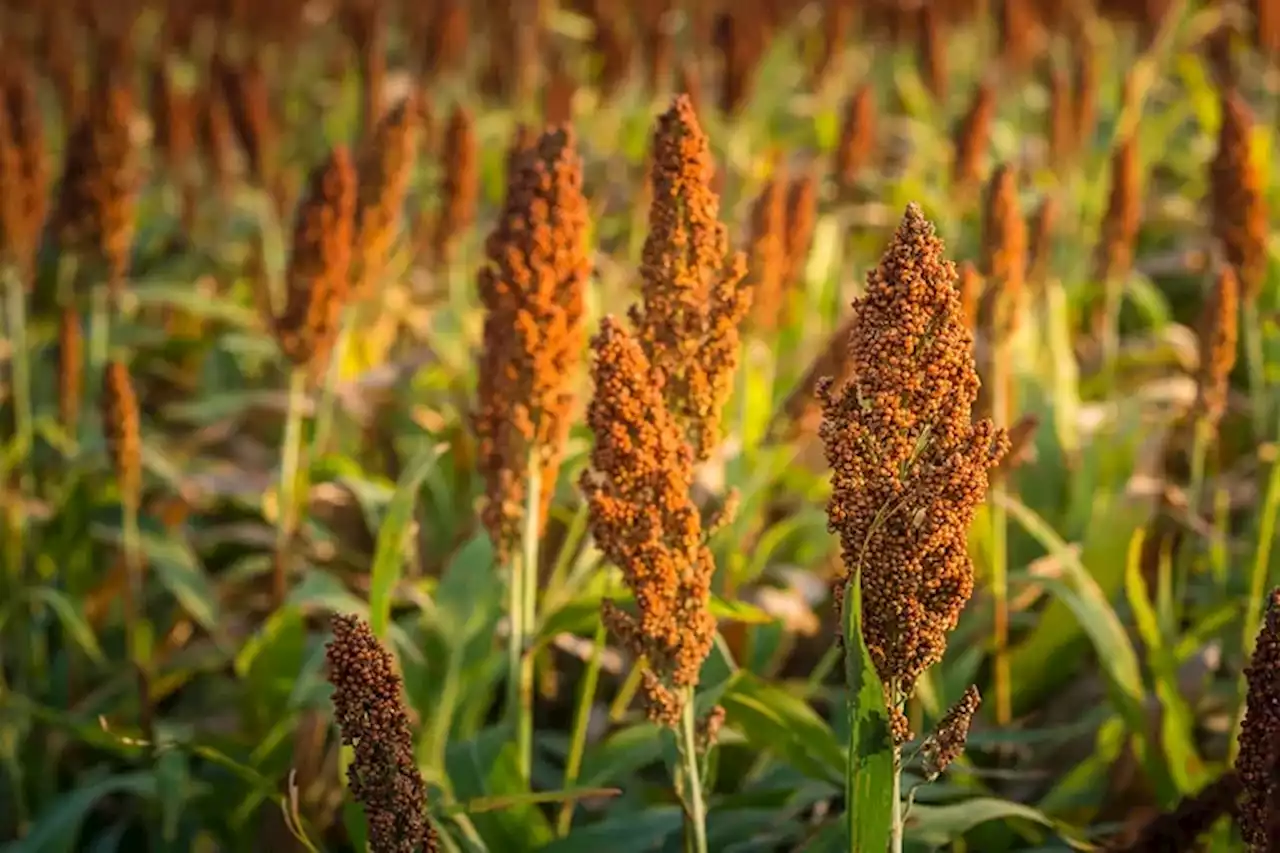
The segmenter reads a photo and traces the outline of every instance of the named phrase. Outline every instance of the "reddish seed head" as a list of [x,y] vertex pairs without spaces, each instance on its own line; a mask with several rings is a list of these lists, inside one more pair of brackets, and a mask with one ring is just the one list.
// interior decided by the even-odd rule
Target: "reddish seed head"
[[1119,143],[1112,156],[1110,195],[1101,230],[1101,237],[1096,264],[1099,280],[1105,281],[1113,277],[1120,278],[1127,276],[1132,266],[1135,244],[1141,221],[1141,178],[1135,138],[1131,135]]
[[44,141],[43,124],[36,96],[34,71],[15,47],[8,47],[0,60],[0,187],[5,188],[0,194],[0,265],[11,262],[24,270],[32,265],[46,211],[48,167]]
[[355,219],[355,248],[352,277],[356,299],[367,298],[381,276],[386,259],[400,226],[402,211],[418,150],[421,115],[420,102],[416,94],[408,97],[383,116],[369,141],[365,143],[358,159],[358,195]]
[[875,153],[877,137],[875,93],[870,84],[862,84],[846,104],[839,140],[835,153],[835,172],[838,181],[845,187],[851,186],[863,169],[869,166]]
[[1252,112],[1238,91],[1227,91],[1221,97],[1222,118],[1216,155],[1211,165],[1210,198],[1213,231],[1229,261],[1236,269],[1245,299],[1251,302],[1257,298],[1266,276],[1269,225],[1261,171],[1251,143],[1253,124]]
[[111,361],[104,370],[102,380],[102,423],[107,446],[125,502],[136,506],[140,500],[142,475],[140,425],[140,414],[138,401],[128,369],[121,362]]
[[[845,569],[861,583],[864,637],[876,668],[894,704],[910,695],[919,676],[942,657],[948,635],[973,590],[973,573],[967,550],[968,529],[987,489],[989,471],[1007,451],[1008,437],[988,420],[973,423],[972,410],[979,383],[972,352],[972,339],[961,318],[954,266],[942,256],[943,246],[918,206],[912,203],[877,268],[869,274],[865,294],[854,303],[854,323],[850,338],[853,380],[838,390],[828,381],[819,387],[825,415],[820,430],[833,476],[828,510],[829,528],[840,536]],[[904,742],[909,734],[899,704],[891,709],[897,741]]]
[[435,261],[442,264],[449,261],[458,242],[474,223],[479,189],[478,151],[473,119],[466,107],[457,104],[447,124],[441,162],[443,181],[441,207],[433,240]]
[[968,110],[958,125],[954,137],[955,154],[952,177],[954,185],[961,194],[966,193],[980,181],[989,142],[990,128],[995,112],[995,90],[990,80],[984,80],[975,91],[973,100]]
[[1239,307],[1239,283],[1233,268],[1226,264],[1220,270],[1203,309],[1200,321],[1200,361],[1197,376],[1197,408],[1211,424],[1216,425],[1225,413],[1229,391],[1230,375],[1236,361]]

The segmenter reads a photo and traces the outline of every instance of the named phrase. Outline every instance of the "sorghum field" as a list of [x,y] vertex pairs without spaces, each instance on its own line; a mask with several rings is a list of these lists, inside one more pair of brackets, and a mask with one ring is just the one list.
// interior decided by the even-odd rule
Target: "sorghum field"
[[1280,851],[1280,269],[1270,212],[1280,207],[1280,2],[856,0],[0,0],[0,424],[0,847],[5,853],[285,851],[630,853],[990,851]]

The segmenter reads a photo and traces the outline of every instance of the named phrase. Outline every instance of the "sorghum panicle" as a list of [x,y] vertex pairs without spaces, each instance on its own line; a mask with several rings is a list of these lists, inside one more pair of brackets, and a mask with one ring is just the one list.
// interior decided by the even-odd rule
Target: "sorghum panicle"
[[13,262],[24,274],[24,280],[30,287],[31,279],[25,273],[33,262],[46,212],[48,169],[40,107],[37,101],[33,70],[15,47],[8,47],[0,62],[0,187],[5,188],[0,194],[0,266]]
[[959,265],[958,270],[957,287],[960,303],[960,316],[965,327],[973,335],[976,331],[979,306],[983,288],[983,279],[976,265],[966,260]]
[[659,93],[667,89],[671,76],[674,44],[671,30],[670,19],[675,7],[675,0],[651,0],[637,7],[640,33],[644,51],[647,86],[650,92]]
[[1263,189],[1263,175],[1253,151],[1251,136],[1254,122],[1251,111],[1238,91],[1228,91],[1221,96],[1222,118],[1216,155],[1212,163],[1210,176],[1213,235],[1220,241],[1228,261],[1236,268],[1245,301],[1252,301],[1259,295],[1266,273],[1267,257],[1268,217]]
[[791,180],[787,193],[785,242],[786,268],[784,279],[786,288],[794,288],[801,282],[810,249],[818,211],[818,185],[816,177],[811,170]]
[[1200,318],[1200,358],[1197,379],[1197,407],[1202,416],[1215,426],[1226,411],[1231,372],[1236,362],[1240,292],[1237,277],[1231,265],[1224,265],[1219,271]]
[[639,342],[614,317],[606,317],[592,343],[594,392],[586,417],[596,439],[591,455],[592,470],[585,471],[580,484],[587,498],[591,531],[603,554],[620,569],[635,598],[638,614],[632,615],[606,600],[604,607],[605,623],[635,655],[645,657],[643,686],[649,718],[669,726],[677,725],[684,704],[683,690],[697,685],[700,668],[712,646],[716,623],[709,609],[710,587],[715,565],[706,543],[697,506],[690,497],[694,474],[694,457],[680,427],[667,408]]
[[1102,224],[1096,266],[1098,279],[1102,281],[1127,276],[1132,266],[1136,239],[1141,221],[1141,178],[1135,138],[1132,134],[1119,143],[1112,156],[1109,200]]
[[232,65],[220,53],[213,56],[212,72],[220,87],[230,122],[244,152],[248,173],[251,179],[261,186],[269,187],[273,162],[277,131],[271,93],[261,59],[256,53],[252,53],[237,65]]
[[1049,274],[1049,267],[1053,249],[1053,241],[1059,216],[1060,206],[1056,196],[1048,195],[1043,200],[1033,216],[1029,228],[1029,242],[1027,256],[1027,281],[1037,286],[1042,285]]
[[740,325],[750,306],[751,293],[744,281],[746,270],[744,255],[730,251],[727,229],[719,220],[719,199],[710,186],[714,169],[709,143],[686,96],[679,96],[657,122],[652,140],[652,168],[653,200],[649,217],[649,231],[642,250],[641,283],[642,305],[632,307],[630,315],[671,414],[686,433],[698,461],[706,460],[719,440],[720,412],[729,394],[738,359]]
[[573,119],[573,103],[577,89],[577,82],[567,64],[562,52],[557,49],[552,49],[549,54],[547,65],[548,76],[543,89],[543,120],[549,125],[571,124]]
[[438,839],[426,816],[427,800],[425,785],[417,767],[409,717],[403,698],[402,683],[392,654],[380,644],[367,623],[353,615],[342,614],[332,617],[333,638],[326,646],[327,676],[334,688],[331,701],[343,744],[353,747],[354,757],[347,771],[351,794],[363,807],[368,825],[370,850],[379,853],[437,853]]
[[1251,661],[1244,672],[1247,683],[1246,711],[1240,730],[1238,755],[1234,765],[1243,789],[1238,820],[1241,834],[1253,853],[1265,853],[1280,849],[1280,588],[1269,595],[1265,619],[1256,641]]
[[945,102],[948,90],[948,66],[946,52],[947,32],[941,11],[935,8],[936,4],[926,3],[919,8],[920,20],[917,38],[917,50],[922,79],[932,96],[939,105]]
[[63,176],[53,216],[53,228],[62,249],[102,263],[114,293],[119,293],[127,270],[134,227],[134,211],[137,186],[137,154],[130,133],[134,105],[132,92],[125,86],[113,80],[114,75],[103,75],[99,80],[82,116],[67,140]]
[[984,207],[981,273],[991,286],[992,295],[991,314],[989,318],[989,338],[994,341],[1007,339],[1016,330],[1024,288],[1027,253],[1027,233],[1018,196],[1017,175],[1014,167],[1006,163],[999,166],[989,182]]
[[773,169],[773,177],[767,182],[753,202],[750,216],[749,249],[749,280],[753,293],[753,314],[756,325],[765,332],[776,328],[786,295],[787,267],[787,179],[781,164]]
[[970,107],[957,126],[954,137],[954,159],[952,175],[953,184],[959,193],[964,194],[974,187],[980,179],[988,147],[991,125],[995,112],[995,88],[989,80],[984,80],[975,91]]
[[1275,0],[1250,0],[1253,14],[1253,42],[1260,51],[1273,59],[1280,53],[1280,3]]
[[839,139],[835,153],[835,169],[837,180],[845,187],[851,186],[863,169],[870,165],[876,149],[876,115],[875,92],[870,83],[863,83],[851,97],[845,108]]
[[460,103],[453,110],[446,129],[441,161],[441,166],[444,178],[441,194],[441,206],[433,239],[433,252],[436,263],[443,264],[450,260],[456,244],[471,227],[475,218],[479,188],[478,151],[472,114]]
[[971,684],[960,698],[947,712],[939,722],[933,734],[928,737],[922,746],[922,768],[926,779],[932,781],[940,775],[963,753],[972,720],[981,704],[981,697],[977,687]]
[[59,422],[69,433],[74,434],[78,423],[83,382],[84,341],[79,312],[72,304],[62,308],[60,314],[58,345],[58,382]]
[[307,367],[314,372],[323,369],[338,332],[341,316],[349,297],[349,273],[357,194],[357,176],[347,149],[338,145],[326,160],[313,169],[296,215],[286,275],[286,303],[284,311],[274,322],[277,340],[282,351],[295,365]]
[[1228,771],[1195,794],[1183,797],[1174,809],[1159,815],[1144,826],[1138,835],[1131,843],[1116,849],[1115,853],[1193,853],[1201,849],[1200,839],[1221,817],[1235,814],[1241,790],[1240,778],[1236,773]]
[[420,58],[424,79],[433,79],[460,71],[465,65],[469,40],[470,20],[469,4],[463,0],[438,0],[433,4],[407,3],[406,8],[417,10],[417,15],[410,29],[410,41]]
[[943,246],[917,204],[912,203],[877,268],[869,274],[865,294],[854,303],[855,316],[850,341],[853,380],[842,389],[824,381],[818,391],[825,412],[820,430],[833,478],[828,513],[830,531],[839,534],[846,573],[861,584],[863,636],[890,702],[895,738],[904,743],[910,733],[899,703],[910,695],[919,676],[942,657],[946,641],[974,587],[966,537],[977,507],[985,499],[989,471],[1008,450],[1008,437],[988,420],[973,423],[972,410],[979,386],[970,336],[961,317],[954,265],[943,258]]
[[486,499],[481,518],[501,558],[507,557],[519,537],[527,500],[527,472],[530,462],[541,467],[538,528],[545,524],[570,423],[574,401],[574,375],[585,341],[584,298],[591,267],[587,244],[588,208],[582,187],[582,165],[571,128],[559,127],[544,132],[535,146],[516,156],[501,217],[486,243],[488,261],[479,274],[478,287],[485,314],[475,427],[479,443],[479,466],[485,482]]
[[358,187],[355,226],[355,252],[352,264],[355,300],[367,298],[381,276],[388,254],[397,235],[419,144],[420,103],[416,94],[411,94],[383,116],[371,139],[366,142],[359,156],[357,167]]
[[140,423],[140,413],[138,401],[129,372],[125,365],[117,361],[111,361],[105,367],[102,378],[101,412],[103,429],[109,455],[113,464],[121,492],[127,502],[136,506],[140,498],[142,477]]

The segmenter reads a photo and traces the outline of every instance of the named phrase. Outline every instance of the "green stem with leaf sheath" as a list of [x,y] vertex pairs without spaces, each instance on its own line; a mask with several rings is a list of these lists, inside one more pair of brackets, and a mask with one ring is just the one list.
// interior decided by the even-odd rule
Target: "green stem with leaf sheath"
[[508,606],[510,625],[508,652],[507,710],[516,735],[518,768],[520,776],[526,785],[531,785],[533,729],[533,655],[528,641],[533,632],[536,608],[538,538],[541,500],[541,469],[531,452],[526,469],[526,496],[519,552],[511,562],[508,590],[509,595]]
[[307,371],[306,367],[293,367],[290,377],[285,429],[282,445],[277,515],[277,530],[275,556],[273,571],[273,599],[275,607],[282,607],[287,596],[289,559],[294,537],[297,531],[300,505],[299,488],[299,473],[303,465],[303,425],[305,416]]
[[[581,684],[575,711],[569,751],[565,769],[563,787],[567,792],[576,785],[581,769],[592,708],[601,670],[603,651],[606,640],[606,630],[602,619],[597,625],[593,638],[591,655]],[[567,836],[571,830],[575,804],[574,800],[566,800],[561,805],[557,821],[557,834],[561,837]]]
[[685,693],[685,700],[677,735],[677,739],[681,762],[680,785],[686,818],[686,853],[708,853],[706,826],[706,810],[698,757],[696,711],[693,688],[688,688]]

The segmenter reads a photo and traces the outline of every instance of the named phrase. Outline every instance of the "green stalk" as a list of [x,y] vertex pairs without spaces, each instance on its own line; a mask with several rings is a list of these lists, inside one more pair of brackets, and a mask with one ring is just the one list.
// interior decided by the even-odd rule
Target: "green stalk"
[[1255,437],[1260,443],[1265,435],[1269,419],[1268,412],[1267,386],[1265,376],[1265,354],[1263,348],[1260,317],[1256,300],[1246,300],[1242,307],[1243,332],[1246,363]]
[[[606,640],[606,630],[602,619],[597,625],[593,639],[592,652],[581,685],[575,710],[570,746],[564,775],[563,790],[571,790],[577,783],[584,754],[592,704],[596,693],[602,662],[602,655]],[[571,830],[575,804],[574,800],[565,800],[561,805],[557,821],[557,834],[561,837],[567,836]]]
[[531,641],[536,630],[536,601],[538,582],[538,558],[541,482],[541,469],[532,454],[527,476],[528,494],[523,527],[521,563],[522,625],[525,634],[522,638],[519,679],[520,695],[518,741],[520,753],[522,777],[531,784],[532,780],[534,670],[535,659]]
[[303,425],[305,414],[307,368],[294,366],[290,375],[286,422],[282,448],[277,514],[276,550],[273,577],[273,598],[276,608],[283,607],[287,595],[289,551],[298,526],[299,510],[298,486],[303,454]]
[[138,495],[126,494],[124,498],[124,532],[123,542],[126,571],[125,593],[122,598],[127,645],[137,681],[140,726],[143,736],[150,748],[154,749],[155,743],[150,691],[152,636],[150,627],[145,617],[143,578],[143,561],[139,519]]
[[677,735],[677,740],[681,761],[680,779],[686,822],[686,853],[708,853],[706,829],[706,811],[702,787],[696,740],[696,713],[693,688],[685,690],[685,700]]
[[901,746],[895,746],[893,751],[894,761],[894,768],[892,776],[893,784],[891,810],[891,830],[890,853],[903,853],[905,831],[904,822],[904,810],[902,806],[901,799],[902,752]]
[[[1259,517],[1257,543],[1250,578],[1249,596],[1245,614],[1242,648],[1246,660],[1251,658],[1254,647],[1266,606],[1265,597],[1271,558],[1271,550],[1275,540],[1277,517],[1280,512],[1280,458],[1272,461],[1262,510]],[[1241,701],[1235,723],[1235,737],[1231,738],[1230,759],[1234,761],[1238,745],[1238,735],[1244,712],[1244,702]],[[1276,438],[1280,443],[1280,424],[1276,425]],[[1245,693],[1242,687],[1241,696]]]
[[1113,385],[1116,374],[1120,340],[1119,317],[1122,304],[1123,280],[1114,274],[1107,277],[1104,287],[1104,327],[1102,331],[1102,375],[1108,389]]
[[315,431],[312,445],[315,452],[319,454],[325,453],[333,428],[336,406],[336,389],[340,378],[341,366],[346,356],[355,322],[355,307],[347,307],[338,337],[332,351],[328,368],[315,413]]
[[[87,391],[90,397],[90,411],[99,411],[100,378],[108,358],[110,339],[110,326],[111,296],[108,284],[99,281],[92,286],[88,346],[89,378]],[[85,426],[85,421],[82,417],[80,425]]]
[[[25,332],[25,298],[20,277],[15,267],[6,265],[0,272],[3,277],[7,304],[6,317],[8,334],[11,345],[11,384],[14,400],[16,444],[4,452],[4,474],[7,478],[12,466],[18,470],[19,487],[7,509],[6,561],[8,566],[9,600],[18,601],[25,584],[26,546],[26,523],[24,498],[29,485],[31,431],[31,403]],[[18,611],[13,630],[15,642],[9,647],[21,648],[24,643],[16,642],[26,636],[27,630]],[[24,692],[26,684],[26,666],[16,666],[18,693]]]

